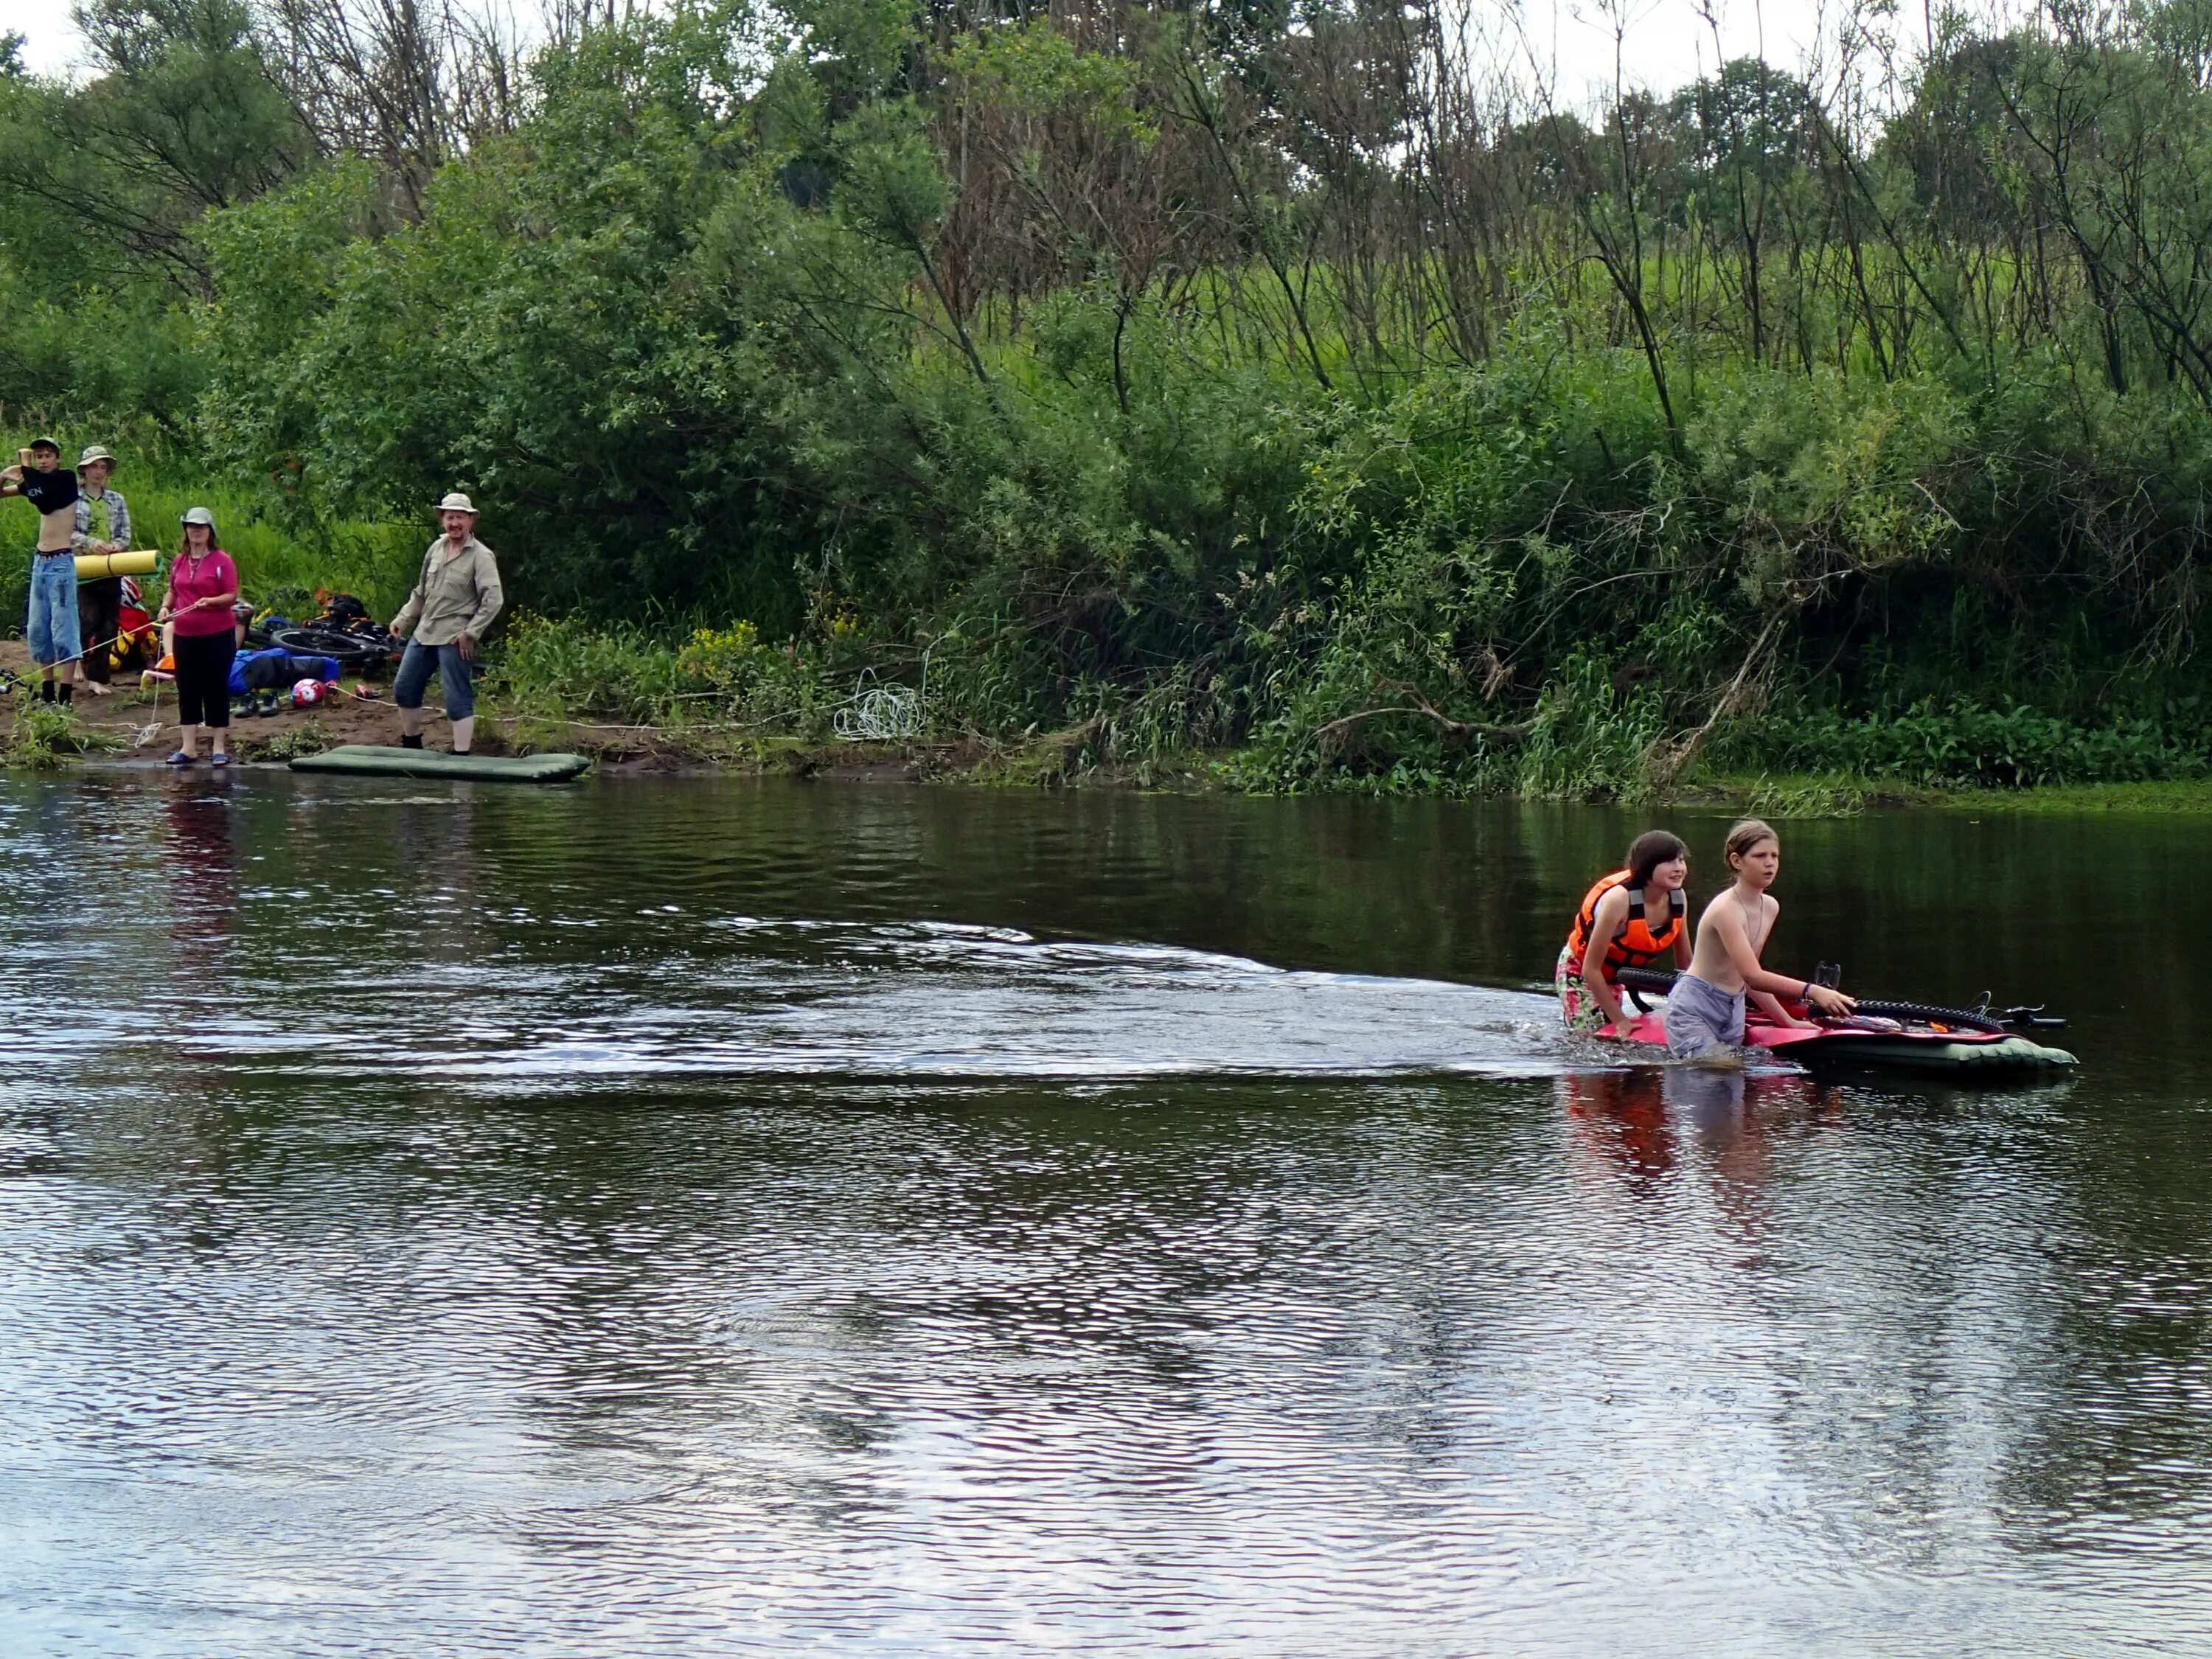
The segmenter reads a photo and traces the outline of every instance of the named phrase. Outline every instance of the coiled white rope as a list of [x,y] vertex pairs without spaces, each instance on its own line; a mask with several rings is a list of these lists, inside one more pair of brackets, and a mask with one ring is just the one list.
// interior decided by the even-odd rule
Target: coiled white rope
[[834,711],[832,729],[840,739],[853,742],[896,741],[919,737],[924,729],[927,711],[926,696],[928,653],[925,651],[921,663],[921,686],[919,690],[895,684],[875,684],[873,670],[865,670],[854,694]]

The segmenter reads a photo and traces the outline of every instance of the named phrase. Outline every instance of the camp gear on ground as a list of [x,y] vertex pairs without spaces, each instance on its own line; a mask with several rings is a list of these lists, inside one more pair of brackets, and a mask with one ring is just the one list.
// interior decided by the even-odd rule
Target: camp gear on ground
[[288,688],[296,680],[309,676],[324,682],[334,682],[340,678],[341,665],[329,656],[294,653],[279,647],[264,649],[237,651],[231,659],[228,672],[229,691],[234,696],[244,696],[254,692],[269,692]]
[[301,654],[330,658],[340,663],[351,672],[364,672],[383,663],[390,650],[381,637],[367,638],[349,632],[319,627],[271,627],[267,633],[270,644]]
[[125,670],[149,660],[158,652],[159,636],[149,613],[143,607],[136,585],[125,578],[120,584],[122,601],[115,611],[113,639],[102,653],[111,672]]
[[315,596],[319,606],[319,612],[307,625],[343,630],[357,623],[368,621],[369,614],[367,605],[356,596],[346,592],[319,589]]
[[317,755],[300,757],[290,763],[292,769],[303,772],[532,782],[562,782],[589,769],[587,757],[568,753],[509,757],[472,754],[458,756],[432,751],[369,745],[348,745]]
[[450,492],[442,498],[436,509],[440,512],[458,512],[474,515],[477,511],[470,497],[461,492]]
[[324,686],[321,681],[312,678],[302,678],[293,685],[290,696],[292,706],[296,709],[319,705],[324,699]]
[[289,617],[271,610],[260,612],[247,626],[245,636],[245,644],[258,648],[265,648],[275,643],[273,631],[295,626]]
[[186,509],[180,518],[180,524],[186,526],[204,526],[212,531],[216,522],[210,510],[204,507],[194,506]]
[[503,606],[503,592],[495,556],[490,550],[471,535],[458,552],[453,552],[446,537],[433,540],[425,554],[416,585],[390,626],[394,635],[429,647],[451,643],[465,634],[480,641]]
[[92,444],[82,450],[76,463],[77,468],[81,470],[96,462],[106,461],[113,465],[115,459],[112,453],[103,447]]
[[112,577],[152,574],[158,571],[161,556],[154,550],[138,550],[112,555],[87,554],[76,556],[75,574],[79,581],[88,581]]

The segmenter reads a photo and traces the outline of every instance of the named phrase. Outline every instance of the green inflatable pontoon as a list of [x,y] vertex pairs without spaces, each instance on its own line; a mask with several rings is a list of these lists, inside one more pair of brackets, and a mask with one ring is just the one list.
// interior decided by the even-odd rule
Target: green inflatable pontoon
[[589,758],[572,753],[544,753],[525,756],[457,755],[439,751],[383,746],[351,744],[291,760],[290,769],[299,772],[540,783],[567,781],[589,768]]

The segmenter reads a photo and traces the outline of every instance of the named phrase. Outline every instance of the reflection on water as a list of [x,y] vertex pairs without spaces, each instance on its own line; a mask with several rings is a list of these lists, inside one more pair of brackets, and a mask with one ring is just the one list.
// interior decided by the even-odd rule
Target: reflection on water
[[[2163,873],[2202,863],[2205,830],[2177,822],[1974,825],[1953,817],[1790,827],[1782,950],[1844,957],[1856,981],[1956,998],[1992,971],[1962,948],[2057,891],[2094,895],[2099,933],[2045,908],[2051,952],[1996,989],[2072,1005],[2081,1079],[2014,1092],[1637,1066],[1556,1036],[1540,992],[1567,905],[1636,824],[1591,810],[1011,795],[685,782],[530,791],[100,777],[0,782],[8,1066],[0,1071],[0,1650],[11,1654],[726,1654],[799,1648],[1306,1654],[2183,1652],[2209,1643],[2206,1200],[2197,1170],[2203,1039],[2164,1016],[2209,970],[2162,944]],[[1710,866],[1718,825],[1677,819]]]

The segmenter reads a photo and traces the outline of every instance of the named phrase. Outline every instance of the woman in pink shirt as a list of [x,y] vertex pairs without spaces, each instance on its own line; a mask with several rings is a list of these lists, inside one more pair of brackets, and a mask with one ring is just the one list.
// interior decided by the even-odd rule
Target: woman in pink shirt
[[240,594],[237,574],[232,560],[217,544],[213,517],[208,508],[194,507],[182,514],[183,535],[159,621],[171,625],[175,684],[179,702],[180,744],[167,762],[173,766],[189,766],[196,762],[199,726],[205,724],[212,733],[211,764],[227,766],[226,737],[229,719],[229,672],[234,651],[232,609]]

